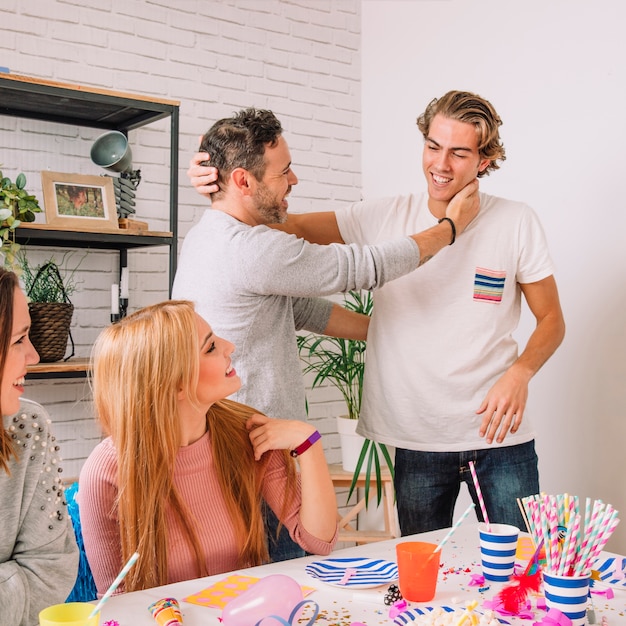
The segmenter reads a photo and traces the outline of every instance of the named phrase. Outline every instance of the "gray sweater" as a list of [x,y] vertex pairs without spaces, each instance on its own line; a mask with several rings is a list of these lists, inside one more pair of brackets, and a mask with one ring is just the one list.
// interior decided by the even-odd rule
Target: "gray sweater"
[[211,325],[214,332],[234,343],[233,364],[243,383],[242,389],[232,397],[274,417],[306,419],[302,368],[297,351],[296,330],[322,333],[328,323],[332,302],[317,297],[358,289],[374,289],[415,269],[419,262],[419,248],[411,238],[405,237],[373,246],[339,245],[319,246],[265,226],[249,226],[218,210],[208,209],[186,236],[182,247],[173,289],[173,298],[194,300],[197,312]]
[[78,565],[78,550],[71,521],[67,513],[60,476],[58,447],[50,431],[50,418],[41,405],[28,400],[22,400],[19,413],[3,418],[4,427],[12,437],[20,460],[10,459],[10,476],[0,469],[0,623],[4,626],[31,626],[39,623],[38,614],[45,607],[65,601],[76,580]]

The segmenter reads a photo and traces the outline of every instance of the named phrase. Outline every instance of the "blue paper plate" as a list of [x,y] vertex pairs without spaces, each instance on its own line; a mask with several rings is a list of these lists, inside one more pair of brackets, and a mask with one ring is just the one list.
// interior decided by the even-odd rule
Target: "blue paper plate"
[[[351,588],[370,588],[393,582],[398,578],[397,563],[379,559],[359,558],[336,558],[317,561],[306,565],[305,570],[309,575],[333,586]],[[341,582],[348,568],[356,570],[343,584]]]

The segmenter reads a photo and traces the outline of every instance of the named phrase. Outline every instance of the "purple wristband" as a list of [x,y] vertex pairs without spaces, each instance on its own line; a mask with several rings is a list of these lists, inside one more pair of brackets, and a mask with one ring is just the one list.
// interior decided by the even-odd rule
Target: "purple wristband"
[[290,451],[290,455],[294,458],[299,456],[309,449],[316,442],[321,439],[320,432],[316,430],[312,435],[308,437],[305,441],[294,449]]

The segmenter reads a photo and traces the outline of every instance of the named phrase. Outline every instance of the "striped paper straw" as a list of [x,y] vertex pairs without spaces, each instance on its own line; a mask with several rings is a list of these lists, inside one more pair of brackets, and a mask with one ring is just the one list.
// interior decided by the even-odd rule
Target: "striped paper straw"
[[108,599],[116,590],[131,568],[135,563],[139,557],[139,553],[135,552],[130,558],[106,592],[90,614],[87,619],[88,621],[97,614]]
[[469,465],[473,481],[479,502],[486,528],[489,533],[491,531],[490,526],[489,520],[486,509],[481,489],[479,484],[478,479],[474,465],[473,461],[469,461]]
[[589,526],[585,528],[585,537],[579,552],[579,557],[575,572],[575,576],[580,576],[586,571],[585,568],[587,561],[595,543],[599,530],[598,518],[601,516],[604,505],[599,501],[595,501],[591,515]]
[[433,554],[441,550],[443,546],[451,537],[461,524],[464,521],[471,511],[471,510],[475,508],[475,504],[471,503],[466,510],[452,527],[436,548],[434,549]]
[[569,570],[574,560],[578,546],[578,536],[580,524],[580,515],[576,515],[572,519],[567,533],[560,564],[559,575],[569,575]]
[[618,512],[609,505],[609,514],[604,517],[600,525],[599,530],[592,548],[583,569],[583,571],[590,569],[604,547],[611,535],[614,531],[620,520],[617,518]]

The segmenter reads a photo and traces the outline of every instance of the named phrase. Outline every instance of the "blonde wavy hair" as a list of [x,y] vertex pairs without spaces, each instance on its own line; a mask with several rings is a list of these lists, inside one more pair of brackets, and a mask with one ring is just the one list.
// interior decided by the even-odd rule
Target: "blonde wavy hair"
[[[176,489],[173,480],[176,453],[181,445],[177,396],[182,388],[191,402],[196,401],[200,349],[194,307],[190,301],[168,301],[141,309],[104,330],[94,345],[92,360],[92,384],[95,407],[104,431],[111,436],[118,454],[118,489],[117,504],[123,563],[136,551],[140,554],[137,566],[132,568],[125,580],[126,592],[167,584],[168,580],[166,509],[177,515],[184,533],[196,556],[198,577],[207,575],[206,560],[198,536],[199,529],[185,502]],[[240,548],[239,559],[241,566],[258,565],[268,559],[261,505],[261,488],[266,462],[255,462],[245,422],[256,410],[233,401],[223,400],[212,406],[206,416],[219,481]],[[288,485],[283,506],[295,488],[295,468],[292,459],[284,451],[288,473]]]

